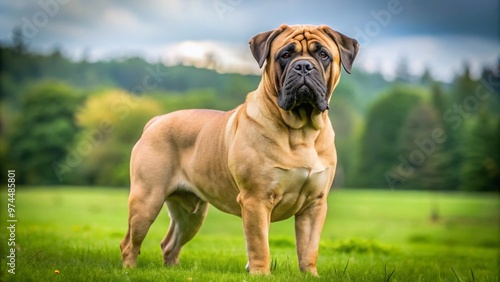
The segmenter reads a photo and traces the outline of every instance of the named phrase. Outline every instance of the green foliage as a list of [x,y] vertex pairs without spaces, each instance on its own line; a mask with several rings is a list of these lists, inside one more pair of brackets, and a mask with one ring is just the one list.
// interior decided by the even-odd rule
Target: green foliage
[[15,122],[8,140],[8,158],[12,167],[19,171],[19,183],[39,184],[60,183],[52,168],[52,164],[61,160],[65,155],[65,147],[72,143],[77,129],[74,117],[74,113],[82,100],[82,96],[67,84],[54,82],[44,82],[31,88],[25,96],[22,103],[22,108]]
[[336,178],[335,179],[335,186],[344,187],[351,185],[353,181],[356,177],[355,173],[355,160],[357,149],[355,146],[359,133],[359,129],[362,124],[362,118],[358,110],[356,110],[351,101],[345,93],[350,93],[344,88],[334,90],[331,102],[329,114],[335,133],[335,141],[338,157]]
[[500,181],[500,117],[497,121],[497,125],[495,131],[494,137],[491,141],[492,153],[492,155],[495,161],[496,166],[493,175],[493,183],[495,183],[497,187],[497,191],[498,190]]
[[[500,74],[491,74],[481,81],[473,79],[467,66],[463,74],[457,77],[452,88],[446,93],[440,86],[435,84],[432,88],[432,100],[434,107],[438,112],[441,119],[442,128],[445,132],[446,140],[441,146],[441,151],[432,158],[438,159],[436,169],[444,177],[440,189],[449,190],[463,189],[468,190],[486,190],[480,183],[490,183],[488,190],[498,190],[498,181],[491,180],[498,176],[498,159],[494,157],[498,151],[499,146],[495,143],[499,132],[495,133],[494,120],[499,118],[497,110],[500,106],[498,98],[500,93],[493,88],[495,76]],[[475,176],[471,178],[472,171],[476,171]],[[478,157],[478,155],[489,156],[488,158]],[[478,116],[483,116],[480,122]]]
[[433,83],[431,86],[431,103],[439,119],[439,124],[437,128],[444,130],[445,141],[440,144],[437,152],[431,156],[433,164],[435,164],[434,170],[440,174],[442,181],[436,185],[433,189],[450,190],[456,190],[458,186],[458,173],[460,164],[457,159],[461,156],[458,148],[460,141],[455,128],[455,124],[448,122],[448,116],[452,108],[454,97],[450,97],[449,93],[446,93],[441,84],[437,83]]
[[457,77],[453,87],[451,90],[452,95],[449,99],[445,112],[443,114],[445,120],[452,120],[444,125],[448,138],[444,146],[448,159],[444,161],[447,167],[444,172],[448,177],[447,181],[445,182],[446,188],[455,190],[462,186],[461,182],[461,167],[464,161],[462,148],[464,139],[463,140],[463,135],[466,128],[467,121],[477,113],[464,110],[463,109],[468,97],[472,97],[476,92],[479,83],[471,77],[469,66],[465,65],[463,74]]
[[170,112],[183,109],[194,108],[198,108],[219,109],[219,110],[223,107],[230,108],[236,106],[227,101],[221,100],[219,96],[214,90],[210,89],[197,89],[195,90],[191,90],[184,92],[162,92],[153,94],[152,97],[160,102],[165,112]]
[[350,238],[350,239],[333,242],[327,241],[322,242],[321,246],[325,252],[338,253],[361,253],[384,254],[388,254],[392,253],[396,251],[394,247],[388,245],[382,244],[373,240],[367,240],[356,238]]
[[[442,126],[442,122],[435,109],[430,103],[422,102],[412,109],[406,119],[401,133],[400,148],[400,163],[392,168],[392,175],[397,175],[398,179],[401,183],[395,188],[416,189],[441,189],[445,180],[441,172],[438,168],[441,163],[440,154],[442,151],[442,144],[446,139]],[[408,172],[401,174],[401,160],[403,160],[407,166]]]
[[[135,97],[123,91],[117,90],[109,90],[95,94],[88,98],[86,102],[76,115],[78,124],[82,129],[81,133],[77,135],[77,139],[73,146],[73,152],[77,153],[81,160],[74,167],[75,176],[72,178],[78,182],[103,185],[126,186],[129,182],[129,162],[131,149],[140,136],[145,125],[152,117],[164,113],[157,101],[147,97]],[[88,149],[81,148],[88,143]]]
[[[155,115],[188,108],[205,108],[229,110],[244,102],[247,93],[255,89],[261,80],[259,75],[222,74],[211,70],[185,66],[167,66],[157,63],[150,63],[141,58],[117,58],[106,61],[90,62],[85,58],[80,62],[71,61],[56,49],[49,55],[31,54],[19,37],[14,48],[0,46],[0,56],[3,62],[0,66],[0,157],[5,161],[0,164],[1,169],[19,168],[22,173],[18,181],[36,184],[53,183],[126,185],[128,181],[128,160],[131,149],[149,118]],[[420,78],[408,74],[404,59],[399,66],[396,80],[407,84],[392,84],[384,79],[380,73],[367,73],[355,68],[351,75],[344,74],[332,96],[329,114],[336,133],[336,146],[338,153],[337,172],[334,185],[346,187],[396,187],[408,189],[434,189],[438,190],[475,189],[497,190],[500,179],[499,127],[492,125],[500,116],[500,89],[497,82],[500,74],[500,64],[483,70],[481,81],[472,77],[467,67],[451,84],[438,82],[431,77],[432,69],[427,69]],[[83,92],[77,99],[55,98],[46,93],[42,95],[32,94],[41,84],[55,89],[64,84],[65,92]],[[443,131],[443,141],[431,149],[432,153],[427,153],[415,142],[430,139],[435,131]],[[482,128],[478,119],[479,108],[489,117],[489,126]],[[421,164],[414,162],[419,150],[424,153],[425,161]],[[113,92],[130,93],[125,95],[112,95],[110,89],[121,89]],[[75,125],[73,116],[78,112],[79,126]],[[109,95],[109,100],[96,97]],[[489,189],[478,182],[487,182]],[[489,154],[487,160],[473,152],[485,156]],[[479,147],[471,151],[470,146]],[[93,103],[85,103],[86,98]]]
[[[404,89],[399,88],[401,93],[413,93],[420,97],[419,101],[388,100],[385,96],[376,101],[368,111],[364,134],[361,139],[361,154],[358,173],[359,185],[370,187],[386,187],[387,183],[392,188],[452,190],[462,189],[478,191],[493,190],[498,189],[498,150],[498,134],[492,123],[500,117],[496,110],[500,105],[497,95],[499,95],[489,83],[493,83],[498,74],[490,74],[489,80],[481,81],[473,79],[466,67],[464,74],[457,77],[453,85],[447,90],[440,84],[424,77],[430,87],[431,92],[419,91],[417,87],[409,85]],[[381,173],[385,175],[386,185],[379,180]],[[489,117],[479,121],[480,112]],[[389,106],[391,102],[397,111],[393,111]]]
[[489,112],[483,110],[477,116],[470,120],[463,132],[463,141],[462,152],[463,160],[460,173],[461,177],[461,189],[471,191],[498,191],[500,183],[497,182],[500,171],[500,164],[497,157],[500,149],[498,146],[498,132],[497,130],[500,120],[493,118]]
[[393,166],[397,165],[399,154],[398,146],[404,123],[410,111],[421,101],[424,94],[422,90],[411,87],[400,85],[395,85],[385,94],[375,101],[373,105],[369,108],[366,119],[366,126],[361,140],[360,167],[358,174],[360,178],[358,185],[368,187],[388,187],[384,174],[391,170]]

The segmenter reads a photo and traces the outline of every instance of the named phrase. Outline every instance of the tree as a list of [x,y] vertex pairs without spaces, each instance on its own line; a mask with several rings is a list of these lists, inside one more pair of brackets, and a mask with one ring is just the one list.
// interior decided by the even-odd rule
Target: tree
[[421,77],[420,78],[420,84],[428,86],[433,84],[435,81],[432,75],[431,71],[429,67],[426,67]]
[[465,63],[464,66],[463,73],[457,77],[456,77],[453,88],[451,93],[453,98],[451,102],[461,104],[463,104],[466,99],[470,96],[475,94],[476,89],[478,85],[477,81],[472,78],[469,64]]
[[439,82],[433,82],[430,87],[431,93],[431,103],[435,109],[438,115],[442,118],[443,115],[449,106],[449,102],[445,92],[442,86]]
[[458,149],[460,139],[456,132],[455,123],[446,122],[447,116],[453,108],[450,97],[445,92],[441,84],[435,81],[431,86],[431,104],[435,111],[440,122],[440,127],[444,132],[444,142],[440,146],[440,150],[433,156],[436,166],[436,171],[439,171],[443,179],[442,183],[438,189],[443,190],[458,190],[458,183],[459,165],[456,161],[460,159],[460,153]]
[[401,58],[396,66],[395,71],[395,80],[396,82],[407,83],[412,81],[413,79],[412,75],[411,74],[410,75],[408,58],[404,57],[402,58]]
[[57,176],[52,168],[51,164],[63,159],[66,153],[64,148],[69,144],[71,144],[78,129],[75,122],[74,113],[83,98],[76,90],[61,82],[45,82],[35,86],[25,94],[22,104],[22,109],[13,129],[8,141],[9,153],[9,161],[18,172],[18,182],[25,184],[52,184],[59,183]]
[[498,150],[498,138],[496,129],[496,121],[487,110],[482,110],[479,115],[470,121],[463,132],[463,137],[464,141],[461,149],[463,160],[460,171],[461,183],[460,189],[468,191],[494,191],[499,189],[499,183],[494,181],[498,178],[499,163],[497,158]]
[[337,151],[338,158],[337,163],[337,168],[334,185],[343,187],[352,186],[352,182],[356,180],[356,168],[354,163],[357,150],[356,142],[359,137],[360,118],[351,101],[339,95],[332,98],[329,114],[335,133],[335,144]]
[[422,102],[411,110],[403,126],[401,136],[400,151],[402,156],[410,166],[412,172],[401,180],[401,187],[412,189],[441,190],[445,180],[440,165],[442,161],[442,144],[447,139],[442,128],[442,123],[435,108],[430,104],[426,102]]
[[18,26],[14,28],[12,35],[12,45],[17,54],[24,54],[27,50],[27,46],[26,41],[23,35],[22,28],[19,26]]
[[389,173],[400,161],[399,143],[402,129],[407,116],[411,109],[421,101],[423,95],[422,90],[405,86],[394,86],[385,94],[375,101],[373,105],[369,108],[366,119],[366,126],[362,136],[359,163],[358,177],[360,185],[368,187],[383,187],[392,186]]
[[129,181],[129,160],[131,150],[139,138],[147,122],[153,117],[163,112],[158,102],[148,97],[137,97],[121,90],[108,90],[90,96],[76,115],[78,124],[83,130],[69,150],[74,154],[77,161],[62,163],[70,168],[68,172],[72,180],[76,182],[89,184],[121,186],[128,185]]
[[493,182],[496,186],[495,188],[497,192],[500,190],[500,118],[498,118],[496,124],[497,122],[493,141],[491,142],[492,150],[492,154],[494,161],[495,166],[494,167],[492,180]]
[[495,66],[488,68],[483,69],[481,80],[488,87],[488,91],[492,94],[488,101],[489,106],[490,104],[490,109],[493,113],[500,114],[500,58],[498,58]]
[[456,190],[463,186],[460,182],[464,179],[461,175],[461,171],[465,161],[462,148],[464,140],[464,132],[466,125],[470,119],[474,119],[478,112],[478,109],[487,107],[487,101],[483,101],[474,98],[479,85],[478,81],[474,80],[471,75],[469,64],[465,63],[463,73],[456,78],[450,92],[448,102],[442,114],[445,121],[444,126],[447,135],[447,139],[443,147],[443,151],[447,158],[444,159],[442,167],[446,167],[445,171],[448,179],[445,183],[445,189],[452,190]]

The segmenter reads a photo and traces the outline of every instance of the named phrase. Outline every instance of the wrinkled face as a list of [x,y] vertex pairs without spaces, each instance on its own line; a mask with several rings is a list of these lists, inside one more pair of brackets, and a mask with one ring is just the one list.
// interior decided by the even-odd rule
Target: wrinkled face
[[328,105],[332,89],[337,82],[340,76],[340,64],[339,51],[334,42],[320,31],[306,28],[299,28],[288,34],[284,34],[276,39],[285,38],[279,45],[280,40],[274,40],[271,49],[273,56],[274,71],[277,87],[278,85],[278,104],[283,110],[288,111],[301,107],[313,107],[322,112],[328,109]]
[[292,26],[282,25],[278,29],[260,34],[251,39],[250,46],[253,54],[261,66],[267,60],[265,75],[276,88],[278,106],[285,111],[297,111],[301,108],[316,109],[322,112],[328,109],[329,98],[340,78],[340,64],[350,73],[351,65],[358,51],[358,44],[355,40],[341,34],[325,26]]

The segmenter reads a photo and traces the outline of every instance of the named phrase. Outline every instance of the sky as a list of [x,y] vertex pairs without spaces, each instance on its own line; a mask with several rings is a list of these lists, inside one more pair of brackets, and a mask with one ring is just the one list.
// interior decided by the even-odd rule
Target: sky
[[448,82],[457,74],[462,72],[464,64],[468,62],[476,76],[483,66],[493,66],[500,59],[500,0],[332,0],[328,1],[302,0],[275,1],[253,0],[146,0],[142,1],[124,0],[89,0],[85,1],[71,0],[0,0],[0,42],[11,44],[12,31],[16,26],[21,28],[30,49],[37,52],[50,52],[57,47],[65,54],[76,60],[82,59],[99,60],[127,56],[141,56],[152,61],[160,60],[167,64],[186,63],[202,67],[207,64],[207,57],[211,57],[219,71],[235,71],[245,73],[258,73],[259,69],[248,48],[248,40],[257,33],[274,29],[283,24],[324,24],[359,41],[360,51],[354,65],[366,71],[381,71],[388,79],[394,76],[394,70],[400,61],[407,60],[411,73],[418,74],[428,67],[434,77]]

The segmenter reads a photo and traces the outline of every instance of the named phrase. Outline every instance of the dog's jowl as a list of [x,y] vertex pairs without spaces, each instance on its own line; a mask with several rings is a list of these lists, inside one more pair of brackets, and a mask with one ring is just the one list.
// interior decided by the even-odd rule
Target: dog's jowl
[[223,211],[242,217],[248,257],[248,270],[253,274],[266,274],[270,272],[270,255],[268,236],[270,223],[295,216],[296,246],[300,270],[317,275],[316,264],[320,237],[326,214],[327,196],[334,177],[337,159],[334,141],[334,133],[328,115],[330,98],[340,78],[342,66],[349,74],[358,50],[358,42],[325,26],[283,26],[257,35],[250,39],[250,50],[260,66],[264,68],[261,82],[256,90],[248,94],[246,102],[229,112],[209,110],[183,110],[156,117],[147,124],[141,137],[133,149],[130,163],[131,181],[129,208],[128,230],[120,246],[125,267],[135,267],[141,244],[163,205],[167,205],[171,221],[167,234],[161,242],[164,264],[169,265],[178,264],[181,247],[195,236],[202,224],[210,204]]

